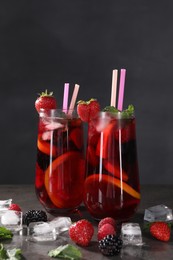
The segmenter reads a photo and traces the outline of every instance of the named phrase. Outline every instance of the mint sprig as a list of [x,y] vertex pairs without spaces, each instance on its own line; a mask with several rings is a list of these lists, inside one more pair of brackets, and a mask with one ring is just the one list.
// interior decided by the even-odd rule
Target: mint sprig
[[0,241],[4,239],[10,239],[14,236],[13,235],[11,231],[4,227],[0,227]]
[[134,111],[135,111],[134,107],[131,103],[126,110],[120,111],[113,106],[106,106],[103,110],[104,112],[108,112],[116,115],[117,114],[119,113],[117,112],[121,112],[122,117],[127,118],[125,117],[129,117],[133,115],[134,115]]
[[77,260],[81,258],[82,256],[81,252],[74,246],[69,244],[65,244],[67,245],[59,246],[59,247],[48,252],[48,256],[55,258],[67,259],[72,260]]
[[3,245],[4,244],[0,244],[0,259],[3,260],[20,260],[22,255],[21,256],[21,252],[22,254],[21,249],[17,248],[9,249],[5,249]]

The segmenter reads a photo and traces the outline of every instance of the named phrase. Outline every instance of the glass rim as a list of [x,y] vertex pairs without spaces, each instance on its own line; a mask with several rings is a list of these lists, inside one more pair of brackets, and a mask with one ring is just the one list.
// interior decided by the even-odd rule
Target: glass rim
[[117,119],[131,119],[135,118],[135,114],[134,112],[130,114],[124,114],[123,111],[119,111],[115,113],[110,112],[106,111],[100,111],[96,116],[96,117],[101,116],[103,118],[107,116],[110,116],[113,120],[114,118]]
[[68,109],[68,111],[67,112],[63,111],[63,109],[62,108],[50,109],[45,109],[41,108],[39,112],[39,116],[41,117],[58,118],[69,119],[80,118],[77,113],[77,109],[76,108],[72,109]]

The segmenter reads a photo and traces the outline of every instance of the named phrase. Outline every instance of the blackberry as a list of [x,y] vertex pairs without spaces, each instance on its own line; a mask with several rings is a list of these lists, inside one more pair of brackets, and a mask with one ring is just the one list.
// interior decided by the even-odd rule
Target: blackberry
[[45,212],[46,211],[38,210],[30,210],[26,212],[23,216],[23,224],[27,225],[28,227],[29,223],[33,222],[37,222],[42,221],[47,222],[47,216]]
[[107,236],[103,238],[103,239],[99,241],[99,249],[103,255],[109,256],[113,256],[119,254],[122,247],[123,242],[122,241],[119,236],[113,235],[107,235]]

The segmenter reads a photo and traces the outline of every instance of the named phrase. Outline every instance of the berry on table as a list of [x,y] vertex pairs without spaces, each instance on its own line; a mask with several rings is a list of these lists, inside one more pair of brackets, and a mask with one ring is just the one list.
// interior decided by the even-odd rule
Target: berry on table
[[114,219],[111,217],[107,217],[102,219],[101,219],[98,225],[98,229],[99,229],[105,224],[111,224],[115,229],[116,227],[116,223],[115,219]]
[[32,222],[37,222],[42,221],[47,222],[47,215],[45,211],[41,210],[30,210],[26,212],[23,216],[23,224],[27,225],[27,226]]
[[116,233],[115,229],[111,224],[107,223],[105,224],[98,229],[98,231],[97,236],[99,242],[101,240],[108,235],[115,235]]
[[11,210],[17,211],[21,211],[21,209],[19,205],[17,204],[11,204],[8,209]]
[[169,242],[171,230],[169,224],[165,222],[153,222],[150,226],[150,232],[153,237],[161,241],[167,242],[168,240]]
[[107,235],[107,236],[103,238],[103,239],[99,241],[99,249],[103,255],[109,256],[113,256],[119,254],[123,244],[122,240],[118,236],[114,235]]
[[73,241],[77,244],[81,246],[88,246],[91,240],[94,233],[94,228],[92,224],[87,220],[86,219],[82,219],[78,221],[70,226],[69,231],[69,235],[72,240]]

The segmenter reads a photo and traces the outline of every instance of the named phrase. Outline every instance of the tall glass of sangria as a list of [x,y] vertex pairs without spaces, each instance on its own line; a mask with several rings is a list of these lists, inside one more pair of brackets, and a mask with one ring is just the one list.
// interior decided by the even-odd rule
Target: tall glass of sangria
[[136,145],[136,133],[135,128],[136,122],[133,109],[129,106],[129,110],[115,113],[106,112],[102,112],[89,123],[88,132],[88,139],[86,159],[87,163],[86,168],[86,177],[84,187],[84,202],[88,210],[93,217],[98,220],[108,216],[113,218],[119,221],[126,220],[133,216],[140,201],[140,191],[137,152]]
[[83,198],[84,176],[85,169],[84,150],[83,125],[81,120],[74,111],[68,112],[68,114],[56,109],[41,109],[39,113],[38,140],[37,138],[37,155],[36,170],[35,187],[38,198],[41,203],[49,213],[56,214],[67,214],[75,210],[80,204]]

